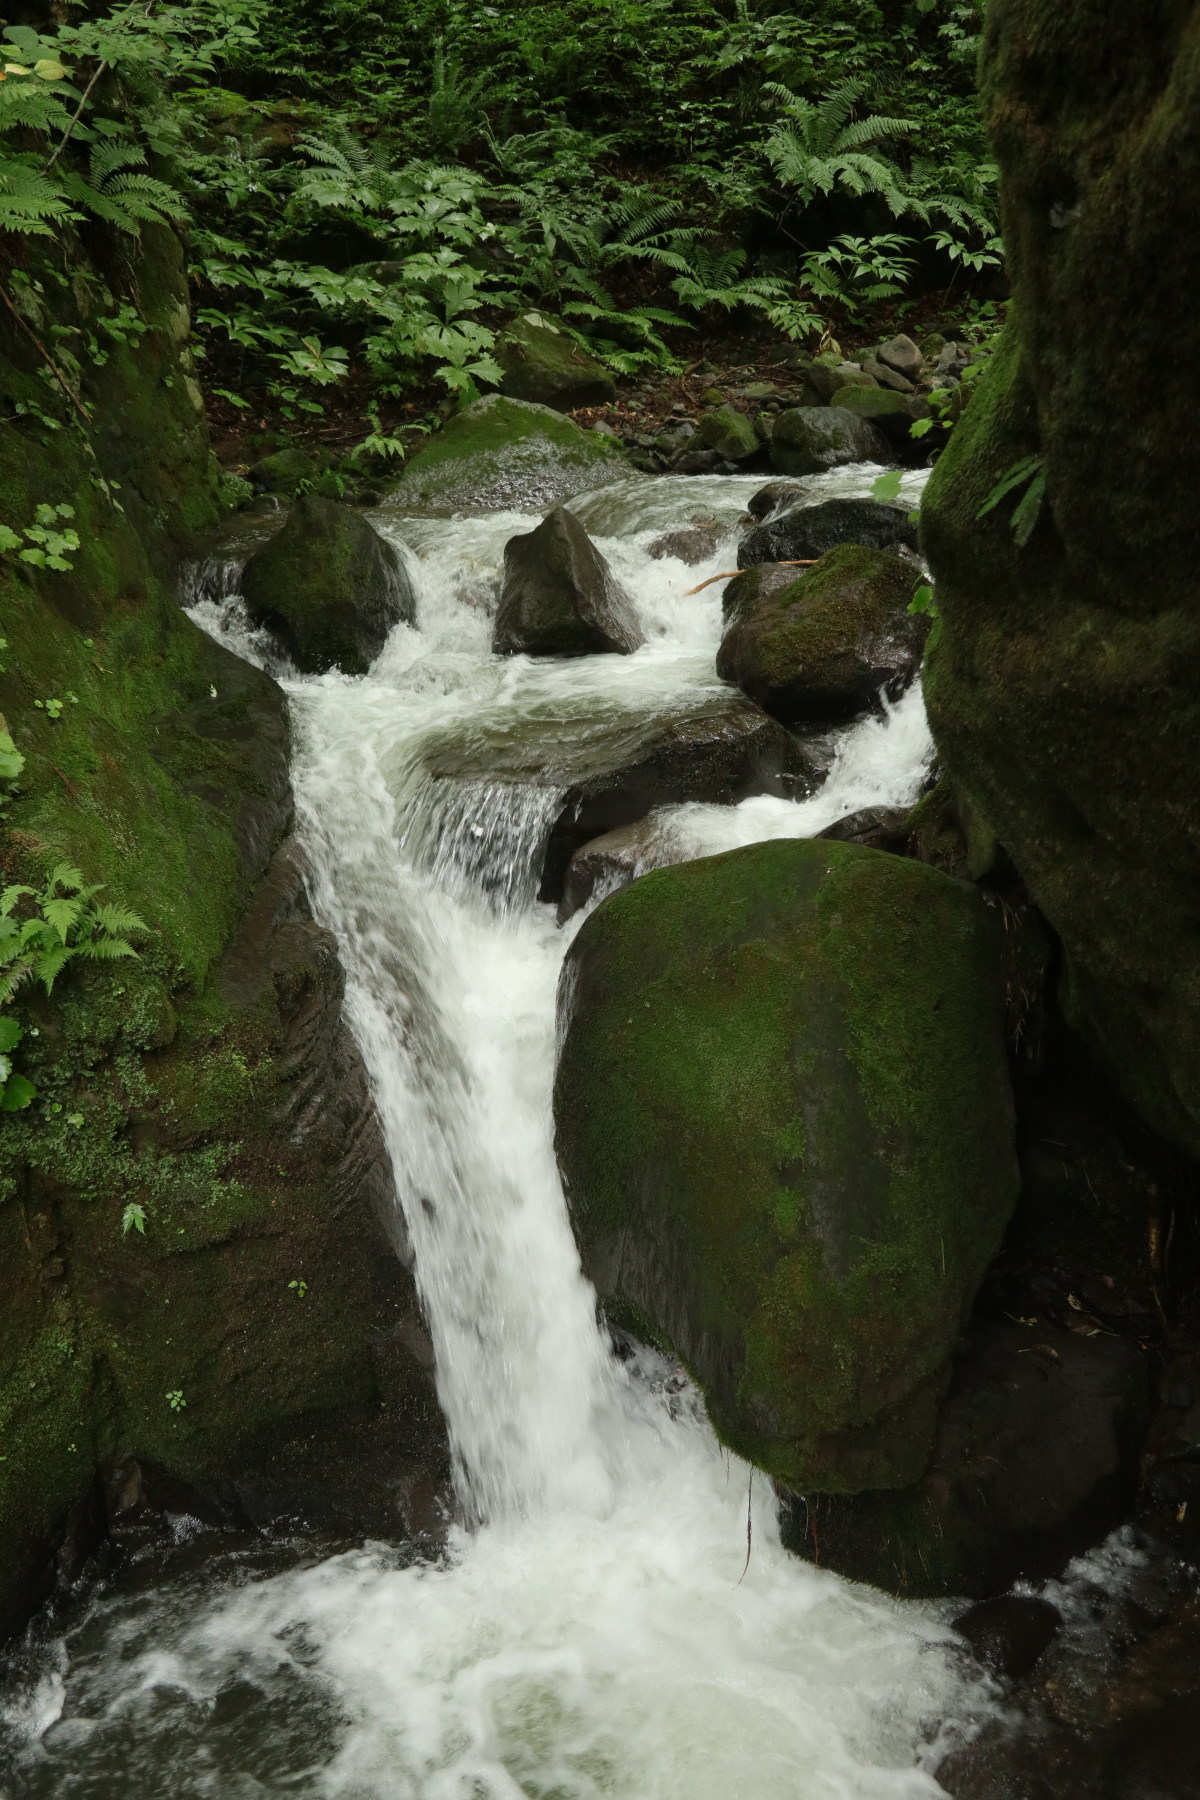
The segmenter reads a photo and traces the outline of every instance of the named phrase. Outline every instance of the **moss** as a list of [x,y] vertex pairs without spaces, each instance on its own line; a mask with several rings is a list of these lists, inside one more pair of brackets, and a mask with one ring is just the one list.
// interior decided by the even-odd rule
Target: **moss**
[[833,1489],[905,1483],[919,1476],[931,1441],[934,1402],[960,1322],[1013,1203],[1016,1175],[1002,1037],[1002,955],[987,907],[966,887],[922,866],[844,844],[779,842],[648,875],[603,904],[584,926],[569,956],[563,990],[568,1017],[555,1098],[558,1149],[584,1259],[603,1296],[640,1309],[690,1363],[705,1387],[715,1427],[733,1447],[791,1485]]
[[514,318],[496,341],[494,355],[504,373],[504,394],[510,398],[547,405],[564,411],[580,407],[606,404],[615,397],[615,384],[605,367],[584,352],[574,338],[552,320],[534,311]]
[[886,682],[898,690],[916,670],[929,625],[925,617],[910,617],[907,607],[922,576],[913,564],[893,553],[846,542],[823,556],[812,570],[780,587],[768,565],[764,576],[752,569],[732,584],[726,599],[729,625],[718,654],[717,673],[739,685],[752,699],[785,722],[847,717],[870,706]]
[[717,451],[720,456],[731,461],[739,461],[756,454],[760,447],[758,436],[751,422],[731,404],[724,404],[707,413],[701,418],[697,434],[699,444]]
[[293,507],[283,528],[252,556],[243,573],[242,584],[248,610],[254,621],[274,628],[296,665],[305,672],[320,673],[337,666],[346,674],[365,674],[397,621],[413,622],[416,600],[397,551],[357,511],[333,501],[309,493]]
[[392,498],[402,505],[429,510],[450,510],[463,506],[538,505],[614,479],[627,468],[621,452],[607,440],[586,432],[548,407],[492,395],[469,406],[448,423],[406,467],[404,478]]
[[[1194,129],[1200,66],[1194,20],[1131,9],[1122,15],[1088,0],[1049,10],[1032,0],[1006,0],[988,11],[984,101],[1002,169],[1007,259],[1017,298],[1014,318],[933,476],[923,504],[923,535],[937,581],[941,624],[928,658],[927,699],[943,762],[972,809],[1008,853],[1064,947],[1064,1009],[1145,1121],[1193,1155],[1200,1153],[1200,937],[1194,899],[1200,874],[1192,773],[1200,730],[1200,618],[1196,613],[1194,501],[1200,463],[1194,428],[1200,327],[1192,303],[1190,196],[1200,160]],[[1048,501],[1027,549],[1017,548],[1009,528],[1010,504],[977,517],[992,486],[1021,456],[1043,457]]]
[[[216,1468],[248,1440],[322,1407],[368,1405],[377,1393],[371,1341],[393,1318],[404,1275],[370,1217],[368,1098],[339,1064],[339,975],[326,938],[311,925],[290,924],[286,958],[271,930],[291,902],[262,881],[290,815],[285,701],[275,683],[214,645],[180,611],[173,579],[178,556],[216,513],[207,438],[186,391],[186,295],[178,246],[147,233],[136,283],[120,291],[151,325],[90,372],[83,399],[96,410],[92,452],[78,430],[49,431],[32,413],[0,424],[0,518],[22,527],[41,501],[74,505],[81,544],[67,573],[0,560],[1,708],[27,762],[0,841],[0,878],[39,884],[56,861],[73,863],[148,922],[137,961],[69,966],[50,996],[23,989],[21,1064],[39,1090],[32,1106],[0,1122],[0,1632],[35,1601],[57,1529],[105,1459],[139,1453],[189,1474]],[[35,264],[34,302],[75,330],[107,278],[68,245],[77,279],[65,285]],[[46,397],[31,345],[6,339],[0,382],[8,397]],[[322,1104],[295,1117],[295,1085],[307,1079],[304,1055],[320,1058]],[[127,1206],[141,1207],[146,1231],[122,1230]],[[266,896],[257,936],[230,961]],[[57,721],[35,701],[64,700]],[[293,1013],[302,1019],[303,1043],[288,1037]]]

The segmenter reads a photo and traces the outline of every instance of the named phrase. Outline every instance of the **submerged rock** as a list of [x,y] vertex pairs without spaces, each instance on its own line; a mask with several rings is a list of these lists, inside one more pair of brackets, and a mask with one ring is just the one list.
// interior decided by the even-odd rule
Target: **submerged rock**
[[780,413],[776,419],[771,439],[770,464],[783,474],[793,476],[819,473],[831,468],[862,461],[887,462],[889,455],[887,444],[873,424],[843,406],[825,408],[797,407]]
[[560,987],[562,1047],[555,1087],[556,1145],[583,1263],[614,1320],[677,1351],[703,1385],[712,1422],[726,1443],[785,1483],[811,1492],[905,1485],[925,1472],[954,1341],[1017,1196],[1014,1126],[1003,1040],[1003,945],[997,917],[973,890],[918,864],[845,845],[782,840],[646,874],[590,914],[569,952]]
[[576,408],[603,405],[615,398],[615,384],[609,371],[586,352],[559,323],[535,310],[515,317],[497,339],[493,353],[503,372],[502,392],[509,398],[546,405],[562,413]]
[[700,564],[713,554],[725,533],[725,529],[717,519],[705,520],[698,518],[692,524],[663,534],[648,545],[647,554],[654,559],[675,558],[689,565]]
[[565,874],[562,898],[559,903],[558,918],[560,925],[593,900],[606,897],[653,868],[666,866],[683,858],[673,850],[669,838],[652,814],[639,822],[611,830],[585,843],[572,855]]
[[855,543],[879,550],[903,545],[916,550],[918,543],[918,527],[910,520],[910,508],[879,503],[870,499],[840,498],[813,505],[793,506],[760,524],[741,541],[738,548],[738,565],[744,569],[761,562],[816,559],[843,543]]
[[493,395],[473,403],[443,427],[409,463],[390,499],[404,509],[435,514],[470,509],[535,511],[555,501],[618,478],[628,467],[620,447],[603,434],[586,432],[549,407]]
[[766,710],[787,723],[849,718],[875,703],[881,690],[894,698],[911,682],[919,667],[930,622],[927,614],[911,615],[907,609],[921,577],[919,569],[896,554],[848,544],[840,546],[789,582],[781,579],[787,572],[769,564],[754,566],[727,586],[724,603],[728,625],[717,657],[717,673],[734,682]]
[[359,513],[346,506],[308,494],[297,503],[281,530],[248,561],[241,585],[248,612],[255,623],[272,629],[299,670],[317,674],[338,666],[346,674],[365,674],[396,623],[415,619],[415,597],[398,553]]
[[576,517],[559,505],[531,532],[511,538],[505,546],[503,583],[493,637],[493,651],[502,654],[577,656],[606,652],[631,653],[645,642],[632,602]]

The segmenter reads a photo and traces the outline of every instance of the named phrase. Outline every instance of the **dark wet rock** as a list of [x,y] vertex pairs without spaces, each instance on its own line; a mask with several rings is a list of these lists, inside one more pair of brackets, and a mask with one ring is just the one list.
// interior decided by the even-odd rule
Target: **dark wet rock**
[[686,449],[674,458],[670,465],[673,472],[684,474],[700,474],[711,473],[716,470],[723,460],[720,452],[714,449]]
[[594,899],[606,897],[653,868],[665,866],[682,859],[673,851],[669,836],[651,814],[637,823],[617,828],[587,842],[574,852],[567,867],[558,913],[560,925]]
[[902,545],[915,550],[918,544],[918,527],[910,519],[911,507],[885,504],[868,499],[838,499],[812,505],[792,506],[759,525],[742,540],[738,548],[738,564],[743,570],[756,563],[791,560],[815,560],[843,543],[856,543],[876,550],[891,549]]
[[873,849],[902,854],[907,851],[912,808],[870,807],[845,816],[816,835],[825,840],[858,844]]
[[1015,1680],[1030,1672],[1061,1629],[1063,1621],[1059,1609],[1047,1601],[1036,1597],[1007,1594],[979,1602],[955,1619],[952,1626],[970,1645],[977,1659],[994,1674]]
[[741,462],[757,454],[761,447],[759,437],[749,419],[730,404],[725,404],[704,414],[700,420],[697,433],[698,442],[702,447],[715,450],[723,461]]
[[604,434],[586,432],[551,408],[492,394],[464,408],[407,463],[402,480],[389,497],[402,508],[421,513],[444,514],[460,510],[534,510],[618,478],[628,467],[621,449]]
[[584,1264],[614,1322],[674,1348],[702,1383],[711,1419],[725,1442],[779,1479],[810,1491],[884,1486],[916,1479],[929,1457],[938,1405],[962,1319],[1016,1199],[1016,1164],[1002,1025],[1003,961],[998,917],[974,891],[911,861],[812,839],[769,843],[644,874],[588,916],[568,955],[560,990],[564,1030],[555,1091],[557,1150]]
[[613,829],[640,820],[655,807],[692,801],[729,805],[763,792],[796,799],[816,790],[827,773],[832,754],[823,739],[806,744],[785,731],[758,708],[724,696],[713,705],[676,718],[654,722],[623,750],[623,759],[571,783],[550,834],[539,897],[544,900],[560,899],[568,863],[581,844]]
[[736,684],[767,711],[787,723],[807,723],[851,717],[877,703],[881,691],[895,698],[917,674],[929,628],[928,615],[911,615],[907,609],[921,577],[919,569],[895,553],[846,544],[831,552],[788,584],[778,584],[779,570],[768,565],[753,567],[728,585],[724,599],[727,627],[717,658],[717,673]]
[[1109,1784],[1102,1750],[1070,1731],[1046,1722],[1009,1728],[996,1724],[987,1726],[974,1741],[943,1760],[937,1770],[937,1781],[952,1800],[1120,1800]]
[[887,443],[871,422],[842,406],[825,408],[793,408],[779,414],[772,434],[770,458],[772,466],[783,474],[797,476],[822,472],[829,469],[860,461],[886,461],[888,457]]
[[864,425],[868,424],[882,434],[894,452],[901,451],[916,455],[921,447],[914,448],[911,436],[911,425],[923,412],[923,404],[918,397],[896,392],[889,388],[868,389],[849,387],[839,391],[832,404],[849,412]]
[[1059,1327],[999,1320],[970,1325],[957,1354],[952,1384],[940,1407],[933,1456],[924,1478],[913,1488],[791,1501],[784,1522],[785,1543],[830,1569],[913,1598],[951,1593],[985,1597],[1004,1590],[1016,1579],[1057,1573],[1072,1555],[1094,1546],[1124,1518],[1136,1489],[1138,1459],[1149,1415],[1148,1367],[1137,1342],[1110,1335],[1085,1336]]
[[784,479],[770,481],[755,493],[747,503],[747,511],[752,519],[758,522],[798,505],[807,498],[811,490],[801,483]]
[[701,563],[713,554],[725,533],[725,529],[718,520],[702,521],[666,533],[654,540],[648,547],[647,554],[657,560],[673,558],[692,566]]
[[509,398],[546,405],[560,412],[607,404],[615,397],[615,382],[606,368],[586,353],[559,322],[533,309],[513,319],[496,340],[493,353],[503,372],[502,393]]
[[825,739],[802,742],[734,691],[721,690],[696,698],[673,714],[617,714],[573,721],[569,734],[557,719],[529,720],[492,730],[480,729],[468,744],[447,745],[428,759],[432,777],[483,786],[515,781],[543,791],[547,798],[546,836],[540,852],[540,900],[557,902],[561,898],[567,866],[579,846],[605,833],[644,819],[655,807],[692,801],[729,805],[761,792],[797,798],[814,791],[826,774],[833,753]]
[[561,506],[554,508],[534,531],[511,538],[505,546],[503,582],[493,636],[493,651],[502,654],[577,656],[604,653],[632,653],[645,641],[632,602],[576,517]]
[[298,669],[317,674],[337,666],[346,674],[365,674],[396,623],[415,619],[415,598],[399,554],[359,513],[346,506],[308,494],[297,503],[281,530],[248,561],[241,581],[247,609],[254,623],[271,628]]

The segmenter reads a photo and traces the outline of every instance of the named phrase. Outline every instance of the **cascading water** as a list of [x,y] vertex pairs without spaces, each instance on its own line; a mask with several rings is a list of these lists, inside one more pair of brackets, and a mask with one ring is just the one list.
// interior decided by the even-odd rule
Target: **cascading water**
[[[578,747],[713,696],[720,586],[688,598],[683,590],[731,563],[735,519],[751,485],[735,479],[626,482],[573,504],[635,597],[649,643],[637,655],[541,664],[489,655],[490,613],[504,540],[535,522],[517,514],[442,522],[377,518],[406,548],[419,597],[419,629],[399,626],[367,678],[287,679],[298,746],[293,775],[318,914],[337,934],[348,976],[347,1012],[371,1076],[414,1251],[453,1448],[460,1520],[439,1560],[412,1563],[381,1546],[279,1569],[248,1556],[147,1590],[100,1592],[84,1627],[50,1653],[7,1715],[21,1742],[12,1796],[123,1796],[133,1782],[178,1800],[288,1794],[363,1800],[683,1800],[911,1800],[938,1792],[927,1768],[938,1725],[977,1706],[935,1609],[906,1608],[793,1560],[778,1546],[768,1486],[718,1447],[688,1386],[655,1355],[614,1359],[579,1267],[554,1163],[550,1109],[556,976],[570,935],[535,898],[540,858]],[[856,807],[915,799],[930,752],[918,693],[844,734],[828,784],[810,801],[666,808],[656,820],[670,858],[701,855],[767,836],[809,834]],[[649,558],[646,544],[699,504],[719,512],[731,533],[705,569]],[[227,576],[222,591],[190,594],[195,617],[256,661],[268,650],[246,627]],[[862,467],[812,484],[831,493],[866,491],[876,470]],[[747,1490],[753,1491],[753,1547],[747,1564]]]

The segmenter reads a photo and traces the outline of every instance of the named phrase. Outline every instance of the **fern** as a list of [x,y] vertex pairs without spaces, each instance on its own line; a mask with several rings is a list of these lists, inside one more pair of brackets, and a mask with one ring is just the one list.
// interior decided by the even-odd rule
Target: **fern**
[[841,190],[851,195],[880,194],[896,217],[911,209],[911,198],[904,192],[904,177],[898,166],[875,147],[881,139],[905,135],[916,128],[914,120],[875,114],[855,120],[853,111],[868,89],[865,81],[848,78],[817,103],[804,99],[779,83],[766,83],[766,91],[782,102],[786,116],[773,129],[766,144],[766,155],[781,184],[796,189],[802,206],[808,205],[818,196]]

